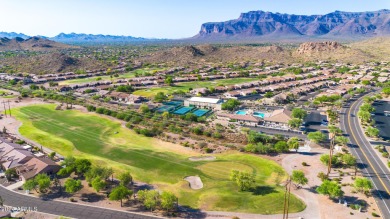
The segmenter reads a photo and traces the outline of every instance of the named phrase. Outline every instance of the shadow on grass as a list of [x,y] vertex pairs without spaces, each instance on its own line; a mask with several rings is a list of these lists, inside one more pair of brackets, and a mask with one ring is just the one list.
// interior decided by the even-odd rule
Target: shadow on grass
[[252,195],[259,195],[263,196],[271,193],[275,193],[277,192],[274,187],[268,186],[258,186],[254,188],[253,187],[250,191],[254,194]]

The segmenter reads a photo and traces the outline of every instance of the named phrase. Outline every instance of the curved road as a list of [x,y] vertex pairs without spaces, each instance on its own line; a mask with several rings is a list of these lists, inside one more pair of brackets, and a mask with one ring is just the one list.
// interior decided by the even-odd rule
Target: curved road
[[43,200],[39,198],[34,197],[25,195],[11,191],[7,189],[0,185],[0,195],[4,201],[4,205],[8,206],[17,207],[27,207],[32,208],[36,207],[39,212],[47,213],[56,215],[60,215],[68,217],[83,219],[88,219],[92,218],[97,219],[109,219],[113,218],[120,219],[142,219],[161,218],[150,215],[144,215],[139,213],[122,211],[97,207],[90,206],[86,205],[74,204],[69,202],[65,202],[52,200]]
[[363,96],[358,99],[353,99],[350,107],[341,109],[340,124],[342,130],[348,135],[350,142],[349,146],[353,155],[357,158],[359,167],[362,171],[363,175],[368,178],[373,182],[374,190],[373,194],[380,210],[383,218],[390,218],[390,200],[389,196],[390,192],[390,172],[388,167],[383,163],[375,152],[374,148],[366,138],[362,128],[360,127],[357,115],[360,106],[363,102]]

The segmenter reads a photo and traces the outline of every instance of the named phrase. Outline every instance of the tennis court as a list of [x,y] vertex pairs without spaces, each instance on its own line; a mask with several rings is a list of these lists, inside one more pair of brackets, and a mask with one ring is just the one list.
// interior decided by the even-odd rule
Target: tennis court
[[200,117],[208,113],[210,110],[204,109],[198,109],[192,113],[194,114],[199,117]]
[[165,112],[169,112],[175,109],[175,106],[171,105],[164,105],[160,107],[156,110],[156,111],[160,113]]
[[186,114],[195,108],[193,107],[182,107],[180,108],[172,113],[175,113],[173,114],[184,115]]
[[181,101],[168,101],[170,102],[165,102],[164,105],[169,105],[178,106],[183,105],[183,102]]

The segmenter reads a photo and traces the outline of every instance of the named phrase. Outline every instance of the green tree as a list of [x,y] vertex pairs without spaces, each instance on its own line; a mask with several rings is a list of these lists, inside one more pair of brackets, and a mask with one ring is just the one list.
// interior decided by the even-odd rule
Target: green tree
[[322,141],[324,141],[326,136],[323,133],[319,131],[315,132],[311,132],[307,135],[308,139],[316,143],[318,143]]
[[332,198],[342,197],[344,193],[342,190],[340,185],[338,185],[338,183],[334,181],[324,180],[320,186],[318,187],[317,187],[316,191],[320,194],[326,195]]
[[287,142],[283,141],[278,141],[274,146],[275,150],[280,153],[283,152],[287,152],[289,148],[287,144]]
[[117,87],[116,90],[118,92],[130,93],[134,91],[133,87],[130,85],[121,85]]
[[173,77],[171,76],[169,76],[165,78],[164,83],[170,86],[173,84]]
[[105,180],[108,180],[109,177],[112,176],[113,172],[113,170],[111,167],[93,166],[92,166],[85,175],[86,179],[90,184],[94,178],[99,177]]
[[185,120],[188,121],[196,122],[197,120],[197,116],[195,114],[191,113],[187,113],[184,117]]
[[118,179],[120,180],[120,184],[124,186],[127,186],[128,184],[133,182],[133,179],[131,174],[129,173],[131,172],[121,172],[123,173],[119,174]]
[[383,87],[382,93],[386,95],[390,95],[390,87],[385,87],[384,89]]
[[26,181],[23,185],[23,189],[26,190],[31,190],[33,189],[37,191],[37,188],[38,184],[34,179],[30,179]]
[[368,103],[364,103],[366,104],[361,105],[359,109],[359,110],[368,112],[370,113],[375,112],[375,108],[370,104]]
[[142,104],[139,109],[141,113],[142,112],[144,114],[150,112],[150,110],[147,104]]
[[96,178],[92,180],[91,184],[94,189],[98,192],[106,187],[107,184],[106,183],[101,177],[96,177]]
[[274,93],[272,92],[266,92],[266,95],[265,93],[264,97],[269,98],[273,97],[274,95]]
[[287,142],[287,146],[288,144],[289,149],[296,149],[294,150],[298,151],[299,145],[299,139],[297,137],[294,137],[290,138]]
[[255,181],[255,176],[256,175],[245,172],[238,171],[236,170],[232,170],[230,177],[231,180],[236,182],[240,189],[240,191],[248,191],[254,185]]
[[231,111],[233,110],[240,105],[242,104],[237,100],[235,99],[230,99],[228,100],[222,104],[222,108],[223,110],[227,110]]
[[9,181],[13,178],[19,177],[18,176],[18,175],[15,168],[10,168],[5,171],[5,175],[8,181]]
[[342,134],[342,130],[339,128],[335,126],[329,126],[328,129],[329,129],[329,133],[331,133],[335,136],[341,135]]
[[307,113],[304,109],[298,108],[294,108],[292,111],[292,116],[293,118],[297,118],[303,120],[307,117]]
[[55,155],[56,157],[56,152],[52,152],[47,156],[52,160],[54,160]]
[[342,145],[346,145],[348,142],[348,138],[347,138],[343,136],[336,136],[335,138],[335,142]]
[[358,116],[362,121],[363,122],[367,123],[370,122],[371,118],[371,114],[367,111],[365,111],[359,110],[358,112]]
[[76,159],[75,164],[75,170],[77,174],[82,176],[83,175],[91,168],[91,162],[87,159]]
[[354,184],[354,188],[358,191],[363,193],[368,194],[373,187],[373,185],[371,181],[369,179],[365,178],[356,178]]
[[61,164],[61,166],[64,166],[64,168],[60,169],[60,171],[56,174],[60,176],[65,176],[69,175],[73,172],[75,171],[75,166],[76,158],[72,157],[74,156],[69,156],[68,158],[67,156]]
[[159,202],[160,196],[158,192],[159,191],[151,190],[141,190],[137,193],[139,199],[147,209],[149,209],[152,211],[156,208]]
[[368,136],[371,137],[378,137],[380,132],[377,128],[372,127],[368,127],[366,130]]
[[122,202],[121,203],[121,207],[123,206],[122,201],[124,199],[130,197],[133,193],[133,191],[125,187],[126,186],[119,185],[113,189],[109,195],[109,200],[118,201]]
[[342,160],[344,164],[345,165],[349,167],[354,167],[355,173],[355,177],[357,173],[357,161],[355,157],[353,155],[349,154],[345,154],[342,156]]
[[161,207],[167,211],[168,212],[174,209],[175,207],[176,201],[177,203],[177,198],[173,193],[164,191],[164,193],[163,191],[160,198],[161,206]]
[[298,118],[292,118],[294,119],[290,119],[288,122],[288,125],[292,128],[299,128],[301,126],[302,122],[302,120]]
[[353,155],[349,154],[343,154],[342,156],[342,160],[345,165],[349,167],[352,167],[356,165],[356,159]]
[[302,185],[306,185],[308,183],[308,179],[305,176],[304,172],[300,170],[293,170],[292,174],[291,179],[297,186],[298,187]]
[[39,174],[35,176],[34,179],[36,182],[40,192],[42,193],[46,192],[46,190],[50,187],[51,183],[50,178],[48,175],[44,174]]
[[[327,154],[323,154],[322,156],[321,154],[320,160],[324,165],[328,166],[329,162],[329,155]],[[338,165],[339,163],[338,157],[336,156],[332,156],[331,165],[334,166]]]
[[166,95],[162,92],[159,92],[155,95],[154,100],[156,102],[157,102],[161,103],[167,100],[168,99]]
[[65,190],[66,192],[71,194],[75,193],[80,190],[81,190],[82,186],[81,181],[79,180],[77,180],[69,178],[69,179],[66,180],[64,184],[65,188]]

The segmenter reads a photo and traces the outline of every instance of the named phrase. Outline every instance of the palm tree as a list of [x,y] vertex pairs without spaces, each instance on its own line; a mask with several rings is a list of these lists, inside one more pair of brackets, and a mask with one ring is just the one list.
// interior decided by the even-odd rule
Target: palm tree
[[333,135],[331,135],[330,144],[329,159],[328,166],[328,170],[327,175],[328,177],[331,171],[331,164],[333,153],[334,148],[335,138],[337,135],[341,135],[342,134],[342,130],[335,126],[329,126],[329,133]]

